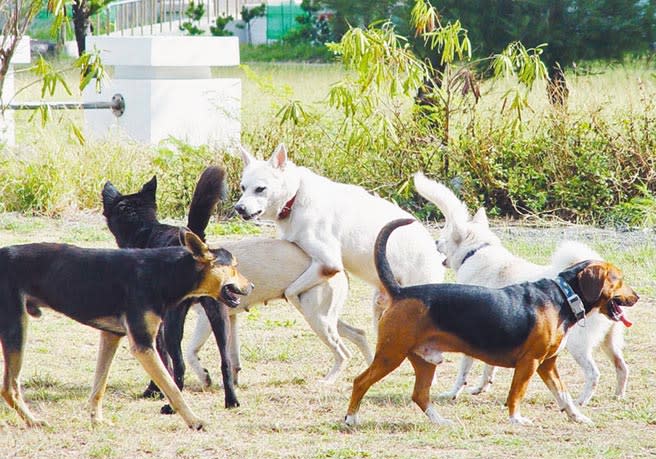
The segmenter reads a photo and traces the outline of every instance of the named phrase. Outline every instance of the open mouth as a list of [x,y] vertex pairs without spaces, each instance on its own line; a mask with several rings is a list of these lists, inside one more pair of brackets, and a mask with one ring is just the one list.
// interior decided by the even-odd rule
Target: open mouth
[[240,213],[241,217],[245,220],[250,220],[255,218],[262,214],[262,210],[257,210],[259,211],[250,214],[242,213]]
[[614,321],[621,321],[627,328],[632,326],[632,322],[624,315],[624,311],[622,309],[622,304],[619,298],[614,297],[609,300],[607,305],[608,313],[610,319]]
[[233,284],[228,284],[223,286],[221,290],[221,301],[225,303],[228,306],[234,308],[239,306],[241,298],[239,297],[244,294]]

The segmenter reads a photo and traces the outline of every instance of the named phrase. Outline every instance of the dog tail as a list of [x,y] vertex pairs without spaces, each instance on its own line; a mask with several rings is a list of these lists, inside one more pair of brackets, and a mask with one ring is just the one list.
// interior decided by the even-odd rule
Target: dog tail
[[210,217],[215,207],[221,199],[225,199],[227,192],[225,180],[225,168],[214,166],[205,169],[201,175],[196,186],[189,209],[187,227],[205,242],[205,230],[209,222]]
[[386,247],[390,235],[396,228],[413,223],[416,220],[407,218],[405,219],[397,219],[385,225],[378,234],[375,244],[375,263],[378,275],[385,290],[389,293],[392,298],[396,297],[400,293],[401,287],[394,275],[387,259]]
[[584,243],[573,241],[562,241],[552,255],[551,260],[551,266],[554,271],[554,275],[577,263],[588,260],[603,260],[603,258],[595,251]]
[[452,221],[465,222],[469,221],[470,217],[467,207],[451,190],[442,184],[427,178],[421,172],[417,172],[414,176],[415,187],[418,193],[438,207],[447,221],[452,220]]

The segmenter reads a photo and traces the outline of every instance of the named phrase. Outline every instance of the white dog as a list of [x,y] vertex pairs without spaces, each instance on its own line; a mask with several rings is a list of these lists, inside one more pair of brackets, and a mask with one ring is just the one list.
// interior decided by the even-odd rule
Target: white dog
[[[378,317],[389,301],[383,290],[374,265],[374,245],[378,232],[390,220],[412,217],[394,204],[370,194],[361,187],[334,182],[288,160],[286,149],[282,144],[273,154],[269,161],[257,160],[242,148],[244,167],[241,180],[242,196],[234,208],[245,220],[257,217],[275,221],[283,239],[296,243],[313,259],[307,270],[285,290],[285,297],[297,306],[299,294],[338,273],[348,271],[375,287],[377,291],[374,303],[374,317]],[[442,281],[444,272],[440,256],[428,231],[420,223],[413,223],[394,233],[389,241],[388,256],[394,274],[401,285],[433,283]]]
[[[415,175],[415,185],[418,192],[438,207],[446,218],[446,224],[437,248],[446,256],[445,265],[456,271],[456,282],[498,288],[516,283],[554,277],[566,267],[586,259],[601,260],[600,256],[584,244],[573,242],[565,242],[554,252],[550,265],[536,265],[514,255],[503,247],[498,237],[490,230],[485,210],[480,208],[472,218],[464,203],[459,200],[451,190],[439,183],[430,180],[419,173]],[[572,328],[565,345],[585,373],[585,386],[577,402],[582,406],[591,399],[598,382],[600,373],[592,356],[593,349],[600,344],[615,366],[617,378],[616,396],[622,397],[625,393],[629,370],[622,355],[623,339],[623,326],[595,312],[586,317],[584,322]],[[455,399],[466,384],[467,375],[473,362],[472,358],[465,356],[462,361],[460,371],[453,389],[441,395]],[[486,366],[480,384],[470,392],[477,394],[488,389],[494,378],[494,367]],[[623,325],[631,326],[626,318]]]
[[[242,240],[221,241],[220,246],[231,252],[239,261],[239,271],[256,286],[248,296],[243,297],[239,307],[229,310],[231,323],[229,349],[236,372],[241,368],[236,314],[256,305],[283,298],[285,289],[309,267],[311,260],[299,247],[286,241],[262,238],[250,238]],[[334,365],[322,382],[333,383],[352,354],[341,340],[340,335],[350,340],[360,349],[367,363],[371,362],[373,357],[368,345],[364,331],[344,323],[339,317],[348,292],[348,280],[345,273],[339,273],[300,294],[300,311],[318,337],[330,348],[334,355]],[[195,329],[185,353],[185,359],[204,385],[209,386],[211,382],[208,373],[202,366],[197,354],[211,333],[210,324],[201,305],[194,305],[198,317]]]

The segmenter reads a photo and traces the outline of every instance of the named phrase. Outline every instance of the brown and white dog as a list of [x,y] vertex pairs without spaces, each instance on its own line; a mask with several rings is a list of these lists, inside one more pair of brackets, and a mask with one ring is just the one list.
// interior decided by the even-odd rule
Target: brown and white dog
[[376,267],[382,284],[392,299],[391,306],[385,310],[379,322],[377,347],[373,362],[354,382],[352,394],[345,421],[349,425],[357,424],[357,414],[362,398],[371,386],[395,369],[408,357],[413,366],[416,378],[412,398],[433,423],[443,424],[450,422],[440,416],[430,401],[430,390],[436,365],[441,362],[443,352],[461,352],[491,364],[515,369],[507,402],[511,423],[526,424],[531,421],[521,416],[519,405],[525,394],[531,377],[537,372],[555,397],[559,407],[572,421],[590,423],[573,402],[558,374],[556,360],[567,333],[584,315],[596,310],[614,320],[619,320],[622,307],[630,307],[638,301],[638,295],[624,281],[621,271],[610,263],[595,261],[584,261],[560,273],[555,280],[547,279],[495,289],[462,284],[431,284],[401,287],[393,276],[386,258],[386,245],[390,234],[398,227],[412,223],[412,219],[400,219],[387,224],[376,239],[375,257]]

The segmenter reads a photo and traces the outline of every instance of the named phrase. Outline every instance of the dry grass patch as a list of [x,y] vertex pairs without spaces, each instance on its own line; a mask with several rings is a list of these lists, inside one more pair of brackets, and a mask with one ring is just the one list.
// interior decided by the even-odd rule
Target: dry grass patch
[[[451,386],[460,358],[452,354],[438,369],[438,380],[432,392],[440,413],[458,422],[451,428],[431,426],[410,399],[413,382],[411,366],[406,364],[369,390],[360,410],[362,425],[352,431],[342,424],[354,377],[364,368],[364,361],[351,345],[355,357],[334,387],[317,383],[332,364],[332,357],[307,326],[301,315],[285,302],[275,302],[241,315],[241,336],[244,368],[237,391],[242,407],[228,411],[223,408],[223,390],[215,386],[205,392],[189,372],[185,396],[193,409],[209,422],[205,432],[190,432],[180,417],[159,415],[162,402],[138,398],[148,379],[123,342],[111,369],[104,413],[111,424],[92,429],[85,406],[93,377],[99,333],[47,310],[41,320],[31,320],[22,378],[26,399],[35,412],[51,424],[48,428],[28,429],[3,402],[0,408],[0,457],[33,458],[268,458],[493,457],[498,458],[553,457],[653,457],[656,453],[656,367],[652,361],[656,353],[654,294],[654,238],[646,233],[609,233],[577,227],[565,229],[529,231],[505,226],[499,230],[503,240],[511,242],[513,249],[537,261],[546,261],[556,239],[577,234],[624,267],[643,299],[630,315],[635,324],[626,334],[626,357],[632,371],[626,401],[614,400],[614,370],[600,351],[596,356],[603,375],[595,399],[582,411],[596,423],[591,427],[572,424],[557,408],[550,394],[538,378],[532,380],[522,413],[534,419],[535,426],[521,427],[509,425],[504,403],[512,371],[502,369],[490,393],[475,397],[466,394],[455,403],[437,399],[437,395]],[[96,214],[64,221],[0,215],[0,246],[18,242],[73,239],[85,246],[113,246],[102,219]],[[344,318],[369,332],[371,344],[370,288],[354,279]],[[582,374],[566,352],[561,358],[561,375],[575,395],[582,387]],[[215,380],[219,380],[218,352],[211,339],[200,356]]]

